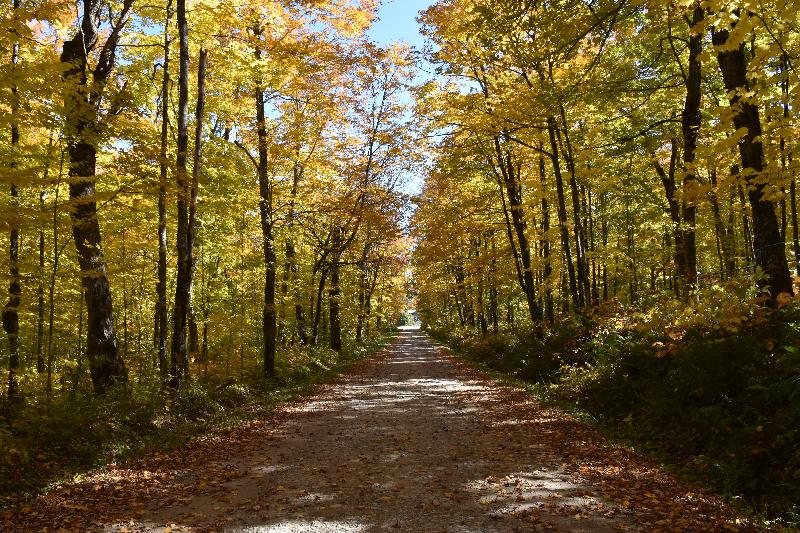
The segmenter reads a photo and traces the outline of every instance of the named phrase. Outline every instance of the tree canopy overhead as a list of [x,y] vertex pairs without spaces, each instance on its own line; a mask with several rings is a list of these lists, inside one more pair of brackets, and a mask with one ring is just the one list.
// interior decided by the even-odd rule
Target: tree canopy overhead
[[[38,417],[119,398],[157,406],[162,414],[200,389],[208,398],[239,386],[272,392],[294,377],[361,353],[415,310],[432,333],[527,354],[515,362],[534,379],[600,396],[626,388],[631,397],[687,390],[716,409],[733,397],[730,391],[688,378],[666,390],[653,385],[706,368],[709,358],[690,358],[708,339],[751,347],[745,362],[730,364],[759,416],[748,427],[763,427],[764,406],[794,399],[800,382],[800,340],[794,334],[800,280],[800,223],[798,223],[800,2],[794,0],[436,0],[417,17],[426,45],[378,44],[368,37],[381,6],[378,0],[7,0],[0,11],[0,286],[4,287],[0,445],[34,427]],[[800,456],[787,452],[799,414],[783,423],[773,462],[799,487]],[[644,392],[633,394],[630,376],[649,376]],[[0,475],[20,462],[0,452]]]
[[[419,90],[419,105],[430,129],[445,136],[433,149],[433,169],[425,185],[415,225],[420,244],[414,253],[423,306],[433,322],[458,313],[461,323],[498,317],[503,302],[513,310],[523,298],[529,319],[554,321],[556,311],[585,313],[614,298],[637,305],[647,295],[666,290],[683,300],[722,280],[735,280],[757,288],[767,306],[780,305],[793,295],[789,258],[794,271],[798,258],[794,143],[797,29],[796,11],[789,3],[651,2],[583,2],[543,3],[455,0],[438,2],[420,16],[430,43],[430,56],[441,76]],[[435,243],[443,231],[451,245],[443,255]],[[470,222],[448,225],[453,211]],[[438,208],[445,201],[452,211]]]
[[[274,374],[276,351],[292,346],[326,344],[341,352],[341,328],[360,330],[359,336],[393,321],[406,304],[404,282],[407,241],[402,230],[404,172],[417,163],[405,92],[411,78],[411,52],[402,46],[380,47],[364,37],[378,6],[372,1],[230,2],[169,0],[160,5],[104,1],[64,2],[15,0],[3,9],[0,78],[0,154],[3,164],[4,285],[11,288],[3,319],[12,354],[6,361],[9,398],[59,395],[68,382],[81,389],[88,374],[97,392],[131,380],[160,380],[176,388],[199,369],[223,365],[229,374],[235,352],[242,362],[259,360],[265,374]],[[39,373],[47,384],[39,390]]]

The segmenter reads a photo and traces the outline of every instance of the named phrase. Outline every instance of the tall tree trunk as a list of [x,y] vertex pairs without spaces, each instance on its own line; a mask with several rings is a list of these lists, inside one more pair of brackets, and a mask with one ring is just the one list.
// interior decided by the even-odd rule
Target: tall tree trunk
[[625,203],[625,216],[626,236],[627,252],[631,266],[629,282],[629,289],[630,303],[635,304],[638,300],[638,265],[635,242],[635,231],[634,233],[635,222],[630,207],[630,200],[626,196]]
[[[293,166],[292,183],[287,221],[289,236],[286,242],[285,256],[286,268],[289,279],[284,283],[292,282],[292,287],[294,306],[295,330],[301,344],[306,345],[308,341],[305,322],[305,313],[302,298],[302,291],[299,266],[297,260],[297,247],[294,239],[293,230],[297,220],[296,203],[299,192],[299,186],[304,174],[304,167],[300,160],[299,148],[295,155],[295,161]],[[289,288],[287,284],[284,290],[284,298],[288,298]]]
[[[517,275],[520,286],[525,296],[531,322],[535,323],[542,318],[542,312],[536,301],[535,283],[533,277],[530,246],[526,233],[527,224],[525,218],[522,194],[522,186],[519,180],[519,175],[511,152],[503,149],[499,137],[494,137],[494,143],[495,155],[501,189],[501,195],[508,236],[514,257]],[[504,199],[508,196],[508,206]]]
[[792,223],[792,237],[794,257],[795,258],[797,275],[800,276],[800,232],[798,228],[797,202],[796,185],[796,179],[793,177],[790,183],[790,211]]
[[588,218],[589,230],[588,238],[589,250],[591,257],[591,297],[593,306],[598,306],[600,300],[597,283],[598,270],[596,260],[596,234],[594,216],[593,194],[590,184],[583,189],[583,201],[586,212],[585,218]]
[[[330,271],[329,304],[330,347],[338,353],[342,352],[341,324],[340,311],[340,256],[336,254],[332,263]],[[336,227],[334,230],[335,237],[334,242],[335,247],[338,248],[341,237],[341,228]]]
[[588,306],[590,297],[590,288],[588,272],[588,262],[586,252],[586,234],[581,215],[579,190],[576,173],[575,160],[567,125],[566,114],[562,104],[560,110],[566,148],[565,154],[568,170],[572,202],[575,244],[575,253],[577,269],[578,305],[582,308]]
[[178,0],[176,13],[179,39],[179,65],[176,168],[177,196],[177,223],[176,236],[177,270],[173,311],[173,326],[171,347],[170,386],[175,389],[180,388],[187,366],[187,344],[186,331],[191,270],[191,252],[189,248],[189,199],[191,186],[188,171],[188,146],[189,142],[188,127],[189,69],[188,24],[186,14],[186,0]]
[[320,277],[316,291],[316,298],[312,300],[312,308],[314,311],[312,322],[312,327],[311,344],[316,346],[319,341],[320,326],[322,321],[322,301],[327,279],[328,271],[327,267],[323,266],[320,271]]
[[[732,49],[729,43],[730,33],[725,29],[713,28],[712,41],[717,49],[717,58],[725,87],[729,94],[731,108],[735,110],[733,120],[736,130],[745,130],[746,134],[739,143],[739,151],[742,164],[742,172],[748,185],[747,190],[753,218],[753,244],[756,263],[766,275],[766,279],[759,279],[758,285],[769,290],[770,299],[768,303],[774,305],[776,297],[782,293],[794,294],[786,258],[784,245],[780,238],[778,223],[773,203],[765,197],[766,185],[760,178],[764,168],[764,151],[761,139],[762,133],[758,107],[742,96],[750,91],[750,86],[747,76],[747,62],[743,42]],[[736,28],[735,20],[732,24],[732,29]],[[734,15],[738,15],[738,10],[734,10]]]
[[[46,357],[46,369],[47,375],[46,390],[47,406],[49,410],[51,396],[52,384],[53,356],[54,320],[55,306],[55,288],[59,265],[61,248],[59,247],[58,226],[58,218],[60,175],[55,187],[52,221],[52,232],[53,252],[52,269],[50,273],[48,296],[49,313],[48,314],[48,331]],[[82,335],[83,319],[83,310],[81,304],[79,312],[79,339]],[[82,283],[81,288],[81,301],[85,300],[85,287]],[[80,344],[78,351],[80,356],[81,349]],[[62,152],[62,163],[63,161],[63,150]],[[78,359],[80,365],[82,360]]]
[[371,278],[368,284],[365,299],[365,305],[364,309],[365,317],[364,331],[363,335],[368,337],[370,329],[370,321],[372,313],[372,297],[376,288],[379,276],[382,258],[383,257],[379,256],[372,271]]
[[358,288],[358,312],[356,330],[356,342],[361,343],[363,339],[364,328],[368,320],[366,312],[367,306],[367,295],[369,279],[369,268],[368,261],[372,244],[367,240],[364,245],[361,257],[358,264],[359,273]]
[[89,56],[96,49],[102,4],[99,0],[84,0],[80,29],[72,39],[65,41],[61,55],[66,83],[64,94],[64,116],[69,167],[72,231],[78,257],[88,316],[87,349],[93,384],[96,391],[103,392],[116,382],[127,382],[127,370],[117,348],[111,291],[104,257],[95,196],[96,152],[97,133],[99,129],[97,110],[107,81],[114,66],[116,47],[133,0],[125,0],[118,19],[112,26],[93,71],[89,67]]
[[[487,324],[484,302],[484,281],[483,268],[481,268],[477,274],[478,280],[476,290],[477,288],[477,306],[478,310],[477,317],[478,325],[481,331],[482,336],[486,337],[488,334],[488,322]],[[476,237],[473,241],[476,262],[480,263],[481,247],[480,237]]]
[[674,256],[675,270],[672,275],[673,281],[673,288],[677,296],[681,297],[684,277],[686,270],[686,249],[684,245],[684,232],[682,222],[680,206],[677,196],[677,189],[675,175],[678,158],[678,149],[676,140],[672,138],[669,171],[665,170],[656,159],[654,164],[656,171],[662,182],[668,203],[670,218],[672,223],[675,246]]
[[[19,200],[19,188],[15,182],[16,176],[14,171],[17,167],[17,162],[12,160],[11,167],[12,173],[10,191],[12,206],[9,237],[9,272],[10,276],[9,293],[9,298],[2,312],[2,319],[3,327],[8,339],[9,347],[9,363],[8,398],[13,402],[18,400],[20,396],[19,383],[20,358],[18,309],[21,301],[21,289],[19,267],[19,229],[20,225]],[[10,130],[12,150],[18,146],[20,138],[18,119],[19,119],[19,97],[16,83],[11,84],[11,123]],[[15,40],[12,47],[11,69],[13,73],[16,69],[19,58],[19,42]],[[20,8],[19,0],[13,0],[12,6],[15,11]]]
[[733,229],[727,225],[723,219],[719,203],[717,191],[717,182],[716,169],[710,170],[710,179],[712,188],[709,194],[711,206],[723,264],[723,277],[729,279],[733,277],[735,272],[735,260],[733,246]]
[[167,300],[167,219],[166,196],[168,173],[167,155],[168,151],[169,117],[170,59],[169,49],[171,42],[169,35],[169,31],[172,15],[172,1],[168,0],[166,8],[166,16],[164,30],[164,52],[161,97],[160,171],[159,178],[158,203],[158,260],[157,275],[158,279],[156,289],[157,296],[155,312],[155,339],[158,357],[158,365],[162,380],[166,377],[169,371],[167,360],[168,315]]
[[546,194],[543,192],[547,190],[546,183],[546,177],[545,160],[544,155],[540,155],[539,160],[539,172],[542,189],[541,210],[542,208],[542,235],[541,244],[544,263],[543,282],[546,291],[545,298],[545,316],[548,322],[554,323],[554,308],[552,290],[552,281],[551,244],[549,239],[550,219],[549,203]]
[[[198,329],[193,301],[194,285],[194,280],[197,264],[195,253],[197,209],[197,203],[202,163],[202,135],[205,104],[205,82],[207,66],[207,51],[201,48],[199,52],[197,90],[197,100],[195,114],[195,128],[193,158],[192,175],[189,203],[189,216],[187,233],[190,269],[188,284],[189,288],[187,313],[189,340],[188,351],[191,357],[197,357],[199,349]],[[188,357],[187,359],[185,371],[188,371]]]
[[558,215],[562,247],[567,268],[569,286],[569,290],[572,300],[572,304],[575,309],[579,308],[579,298],[574,265],[572,261],[571,247],[568,230],[567,214],[562,176],[560,167],[558,143],[557,138],[557,125],[554,117],[548,117],[547,124],[551,147],[551,159],[555,176],[558,207],[557,211]]
[[[492,331],[494,335],[499,335],[499,322],[498,301],[497,303],[498,296],[498,292],[496,287],[493,285],[491,285],[489,291],[490,318],[492,325]],[[492,269],[496,268],[495,261],[493,261]]]
[[[268,144],[265,113],[265,95],[263,87],[257,85],[255,90],[256,102],[256,112],[258,143],[258,172],[260,201],[259,205],[262,233],[262,244],[265,270],[262,319],[263,347],[262,351],[264,376],[274,376],[277,338],[277,319],[276,296],[277,262],[273,229],[274,224],[273,201],[273,190],[268,165]],[[256,60],[260,60],[262,54],[261,49],[257,47],[255,51]],[[261,35],[262,30],[258,27],[253,30],[257,37]]]
[[[36,351],[36,363],[37,371],[40,375],[45,372],[45,364],[43,348],[44,332],[45,306],[44,290],[45,262],[45,233],[44,214],[45,214],[44,201],[45,193],[43,189],[39,195],[39,205],[41,221],[39,235],[39,267],[38,286],[37,291],[38,295],[37,310],[37,328]],[[46,166],[45,173],[45,178],[47,178],[48,169]]]
[[[742,218],[742,228],[745,242],[746,264],[751,267],[755,260],[753,244],[753,238],[750,221],[749,211],[748,209],[749,205],[745,196],[742,186],[737,183],[736,187]],[[739,166],[735,164],[731,170],[731,175],[738,179],[739,173]]]
[[[796,182],[794,170],[792,170],[789,188],[790,203],[789,210],[789,216],[791,220],[792,228],[792,242],[796,273],[800,277],[800,238],[798,226]],[[783,98],[782,108],[784,121],[788,123],[790,114],[789,73],[789,58],[787,53],[783,53],[781,60],[781,70],[783,77],[781,81],[781,91]],[[790,151],[787,156],[786,144],[786,140],[781,132],[780,144],[782,169],[787,169],[787,159],[790,167],[792,162],[792,156]],[[784,232],[783,240],[785,240],[785,227]]]
[[295,317],[297,333],[300,341],[303,345],[308,345],[308,338],[306,328],[305,312],[302,299],[301,288],[301,282],[300,277],[298,274],[295,279],[294,291],[295,305]]
[[696,217],[699,184],[696,177],[695,158],[698,137],[701,120],[700,108],[701,102],[701,72],[702,32],[695,29],[703,20],[705,11],[696,0],[694,7],[692,17],[689,23],[689,46],[688,71],[685,82],[686,86],[686,95],[682,118],[684,175],[683,180],[682,211],[683,228],[684,266],[683,278],[684,288],[687,292],[693,288],[697,280]]
[[606,201],[606,195],[601,192],[600,199],[601,225],[601,239],[604,255],[603,253],[604,258],[602,262],[602,280],[603,286],[602,299],[604,302],[609,300],[608,281],[608,267],[606,258],[607,254],[606,253],[608,242],[609,231],[608,230],[608,219],[606,211],[607,206]]
[[122,284],[123,316],[122,320],[123,324],[123,351],[124,359],[128,361],[129,351],[129,341],[128,318],[128,301],[127,278],[125,274],[128,270],[127,264],[126,243],[126,231],[124,228],[121,235],[122,244],[121,270]]

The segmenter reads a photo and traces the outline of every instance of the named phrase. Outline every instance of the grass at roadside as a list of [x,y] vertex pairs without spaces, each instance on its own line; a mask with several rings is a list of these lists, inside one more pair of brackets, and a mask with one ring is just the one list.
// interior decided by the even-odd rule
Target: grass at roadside
[[158,385],[130,384],[129,389],[100,397],[90,394],[80,394],[51,405],[48,411],[44,405],[35,404],[26,406],[0,423],[0,508],[21,504],[54,486],[92,468],[153,452],[172,449],[195,436],[217,432],[270,413],[279,406],[308,394],[316,385],[330,380],[352,368],[357,363],[387,346],[398,333],[392,331],[369,340],[363,345],[349,344],[341,355],[325,347],[291,347],[280,353],[275,378],[262,379],[259,368],[244,368],[236,377],[226,376],[213,368],[201,372],[177,393],[170,393]]
[[463,330],[431,330],[432,335],[500,380],[523,386],[548,404],[558,406],[601,429],[606,435],[657,458],[679,474],[707,485],[732,501],[760,515],[766,525],[799,525],[798,504],[800,497],[800,375],[798,313],[794,308],[769,313],[734,329],[710,331],[701,327],[685,328],[679,337],[670,342],[671,333],[653,329],[615,328],[600,317],[564,322],[544,331],[532,332],[507,331],[486,337]]

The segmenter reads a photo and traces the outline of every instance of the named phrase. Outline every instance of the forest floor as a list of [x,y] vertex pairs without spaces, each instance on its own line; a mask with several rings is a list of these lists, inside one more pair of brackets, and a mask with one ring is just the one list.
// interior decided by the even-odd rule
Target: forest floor
[[0,531],[162,531],[303,532],[432,531],[465,532],[543,531],[603,532],[622,531],[753,531],[755,527],[713,495],[678,480],[647,459],[627,449],[609,444],[598,432],[558,410],[540,407],[532,396],[520,389],[499,384],[438,348],[420,331],[407,330],[386,350],[359,365],[342,378],[318,388],[314,394],[282,408],[273,415],[215,435],[195,439],[178,449],[107,467],[58,486],[28,506],[0,515]]

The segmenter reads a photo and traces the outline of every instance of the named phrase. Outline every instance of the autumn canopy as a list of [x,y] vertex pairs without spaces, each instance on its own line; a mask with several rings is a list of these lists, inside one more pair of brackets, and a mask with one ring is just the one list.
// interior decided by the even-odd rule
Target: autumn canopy
[[[378,45],[367,34],[379,7],[377,0],[160,0],[4,0],[0,22],[0,280],[4,288],[3,403],[8,412],[45,412],[81,397],[151,394],[166,398],[196,384],[212,392],[242,383],[277,384],[299,368],[307,370],[360,350],[416,311],[427,329],[445,339],[515,339],[515,345],[548,347],[518,359],[534,381],[589,374],[602,350],[581,343],[602,332],[642,343],[651,362],[679,353],[695,338],[749,336],[759,327],[794,324],[795,283],[800,267],[797,184],[800,35],[800,1],[633,0],[439,0],[417,15],[426,46]],[[794,343],[769,332],[769,357],[794,357]],[[795,382],[797,361],[778,366]]]

